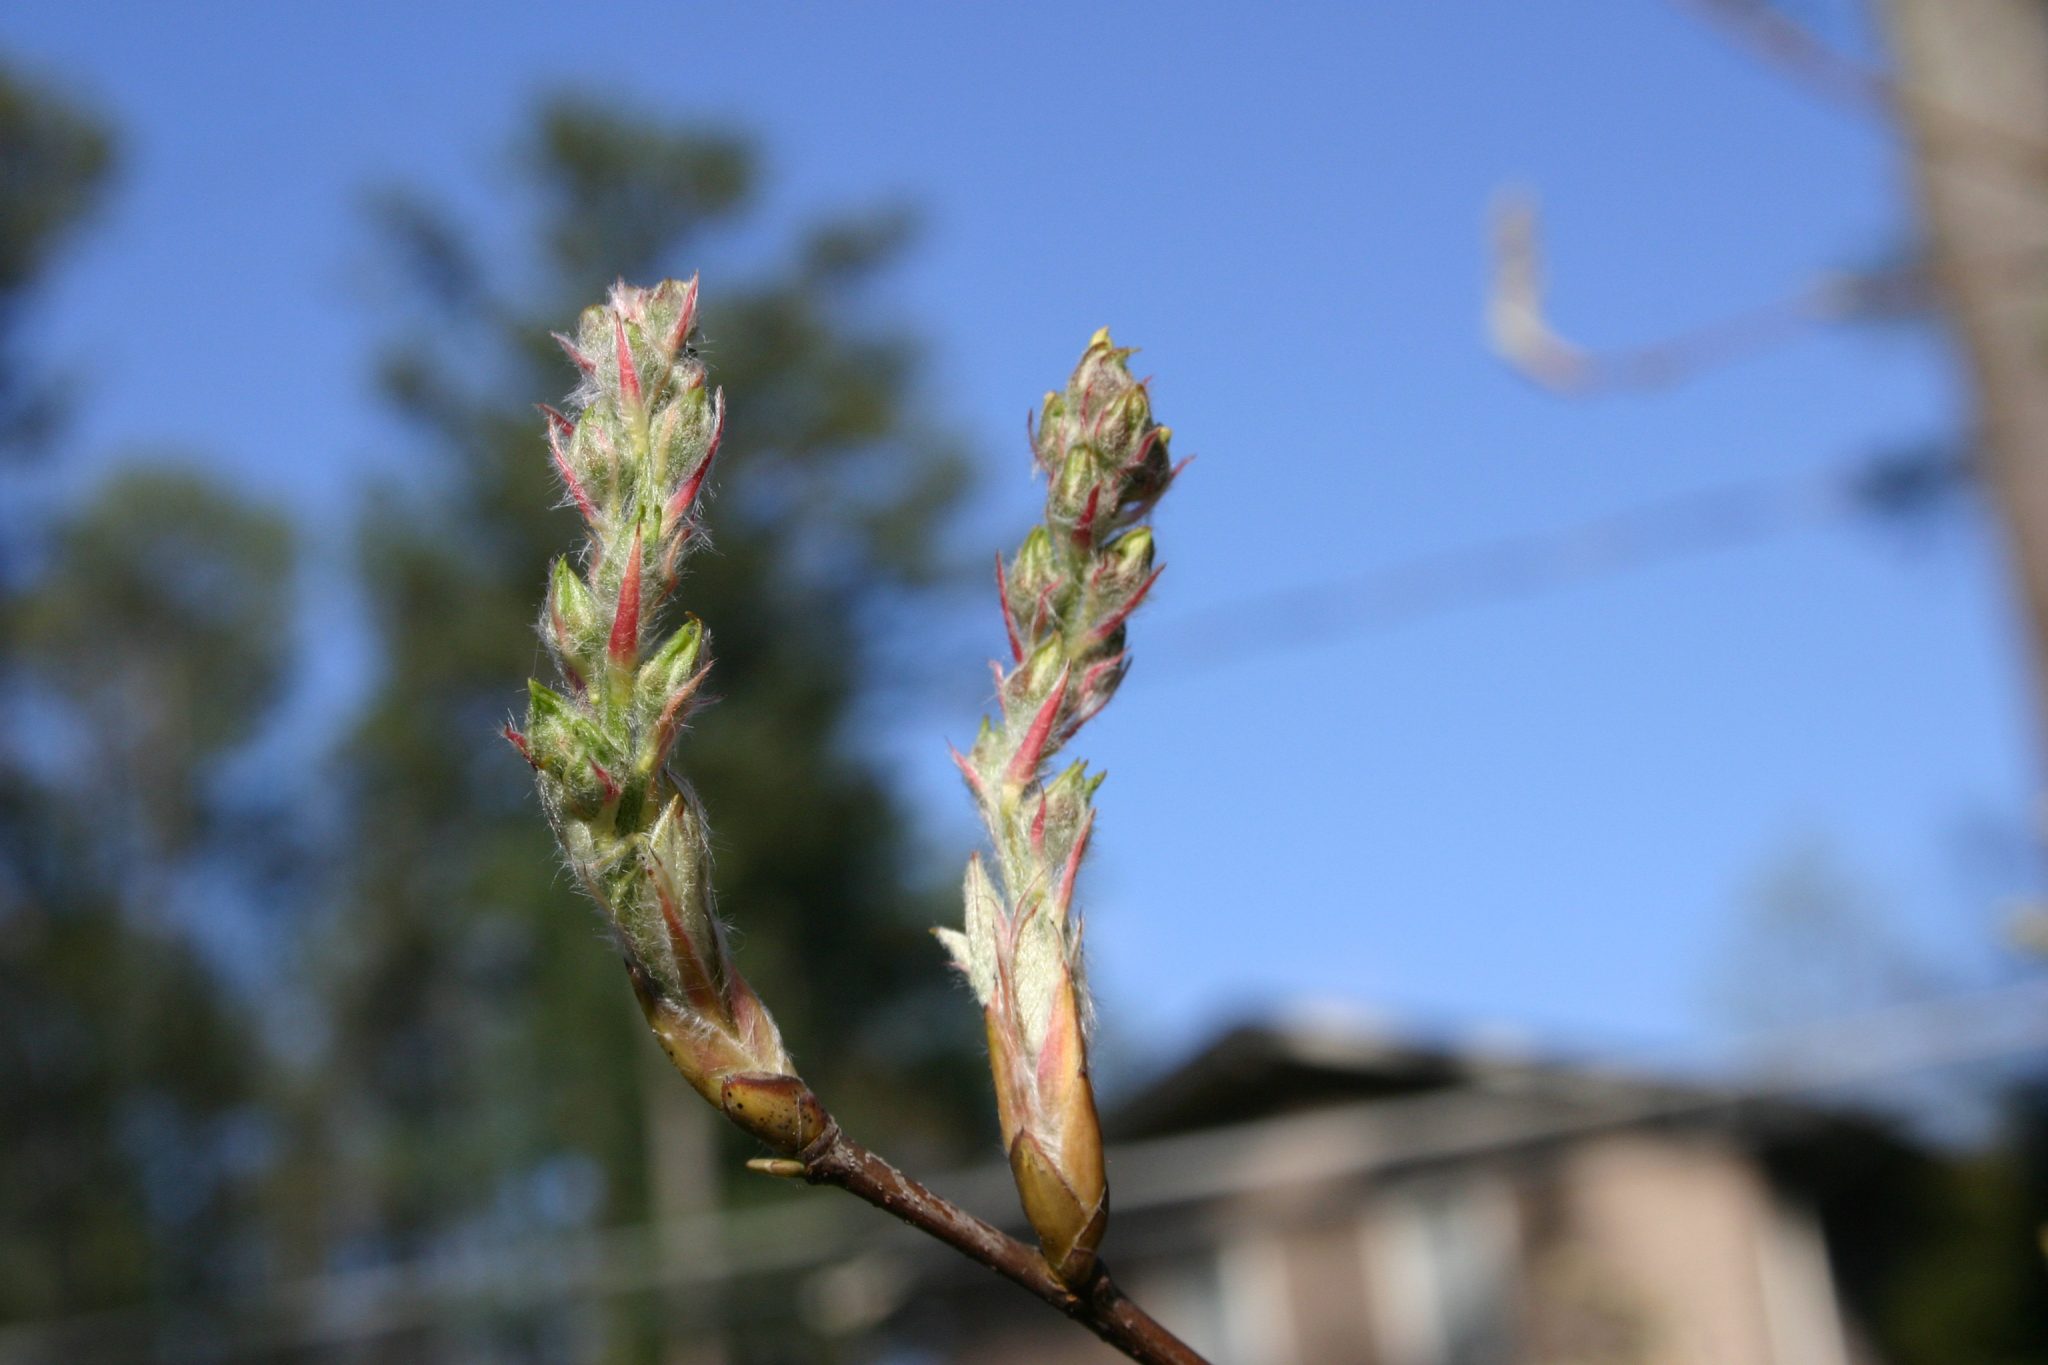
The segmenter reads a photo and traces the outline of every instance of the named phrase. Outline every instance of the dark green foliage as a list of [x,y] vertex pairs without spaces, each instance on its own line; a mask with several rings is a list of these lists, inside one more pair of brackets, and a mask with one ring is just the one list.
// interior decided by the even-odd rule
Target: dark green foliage
[[2048,1365],[2048,1090],[2038,1083],[2015,1093],[2008,1103],[2004,1140],[1941,1166],[1917,1198],[1918,1228],[1912,1245],[1900,1258],[1894,1291],[1875,1313],[1883,1341],[1900,1365]]
[[152,1300],[194,1307],[220,1288],[236,1248],[234,1187],[228,1163],[244,1119],[255,1067],[241,1019],[218,995],[216,981],[174,932],[138,925],[105,888],[90,881],[91,851],[24,813],[11,793],[0,816],[9,879],[0,907],[0,1134],[0,1321],[40,1318]]
[[1900,1365],[2044,1365],[2048,1360],[2048,1190],[2048,1105],[2038,1084],[2017,1089],[2010,1098],[2003,1133],[1974,1151],[1936,1152],[1905,1141],[1878,1123],[1838,1119],[1781,1145],[1768,1156],[1773,1175],[1822,1220],[1842,1301],[1851,1317],[1867,1331],[1880,1359]]
[[263,1128],[256,1110],[266,1058],[251,1010],[221,984],[172,910],[185,867],[231,840],[234,817],[211,798],[212,778],[279,688],[286,649],[279,637],[289,586],[289,540],[280,521],[178,473],[139,471],[113,480],[56,534],[52,562],[1,609],[13,647],[1,681],[11,722],[0,741],[0,1133],[0,1319],[50,1316],[153,1299],[193,1312],[221,1293],[257,1246],[254,1213],[239,1174]]
[[0,299],[11,299],[24,292],[102,189],[111,161],[112,142],[102,124],[77,108],[40,91],[10,73],[0,72]]
[[[80,788],[97,787],[90,802],[126,840],[148,839],[157,857],[187,852],[202,819],[197,788],[205,761],[247,740],[279,695],[294,642],[287,630],[291,537],[284,523],[193,476],[144,466],[108,484],[59,534],[56,567],[18,607],[15,634],[42,687],[74,714],[86,742],[96,750],[91,767],[79,766],[68,780]],[[109,772],[123,779],[107,791]]]
[[23,353],[18,320],[32,286],[103,192],[112,159],[112,141],[104,127],[90,115],[0,67],[0,454],[15,453],[32,445],[53,416],[52,397]]
[[[226,992],[168,906],[183,865],[219,847],[225,818],[208,791],[222,757],[244,738],[278,689],[288,643],[279,640],[290,567],[285,527],[186,474],[138,473],[112,479],[74,515],[36,520],[18,503],[0,517],[0,967],[0,1322],[42,1318],[157,1301],[197,1322],[256,1248],[255,1223],[237,1176],[262,1134],[255,1108],[263,1059],[248,1015]],[[64,407],[53,364],[28,343],[25,308],[38,281],[103,191],[112,141],[92,117],[0,69],[0,453],[47,455]]]

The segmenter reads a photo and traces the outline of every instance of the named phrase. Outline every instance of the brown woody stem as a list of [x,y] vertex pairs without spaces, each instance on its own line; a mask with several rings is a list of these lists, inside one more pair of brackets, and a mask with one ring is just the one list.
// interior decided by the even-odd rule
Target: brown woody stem
[[837,1186],[908,1223],[1034,1294],[1133,1360],[1150,1365],[1206,1365],[1205,1360],[1122,1293],[1101,1261],[1081,1285],[1072,1289],[1055,1275],[1038,1251],[949,1202],[848,1137],[834,1123],[799,1155],[803,1178],[810,1183]]

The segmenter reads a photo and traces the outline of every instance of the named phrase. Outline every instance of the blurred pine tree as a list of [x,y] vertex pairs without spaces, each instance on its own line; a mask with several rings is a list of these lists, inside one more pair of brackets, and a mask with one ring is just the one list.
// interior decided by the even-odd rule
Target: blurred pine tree
[[[235,820],[211,790],[220,760],[249,736],[280,688],[288,644],[280,639],[292,547],[283,522],[178,472],[137,470],[109,480],[84,507],[62,518],[35,517],[24,499],[8,500],[0,536],[0,908],[0,1323],[145,1303],[176,1305],[188,1324],[199,1321],[256,1252],[259,1227],[237,1176],[256,1134],[263,1058],[241,1003],[222,986],[170,906],[183,871],[218,851]],[[51,453],[70,393],[23,339],[27,304],[43,275],[101,195],[111,162],[111,136],[88,114],[0,69],[0,450],[23,462]]]
[[52,386],[23,353],[21,317],[33,287],[103,194],[112,164],[113,140],[107,129],[90,114],[0,67],[0,456],[42,444],[54,415]]

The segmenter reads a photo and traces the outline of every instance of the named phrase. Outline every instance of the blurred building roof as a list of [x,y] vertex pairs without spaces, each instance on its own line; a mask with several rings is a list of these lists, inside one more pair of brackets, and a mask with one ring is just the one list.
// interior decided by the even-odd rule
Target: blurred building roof
[[1223,1029],[1179,1062],[1109,1109],[1104,1122],[1112,1141],[1129,1142],[1371,1102],[1429,1096],[1541,1098],[1591,1112],[1665,1117],[1677,1112],[1722,1113],[1737,1105],[1753,1116],[1789,1116],[1798,1106],[1744,1099],[1741,1092],[1709,1084],[1657,1078],[1579,1061],[1539,1057],[1494,1043],[1406,1037],[1376,1024],[1322,1014],[1303,1014],[1248,1020]]

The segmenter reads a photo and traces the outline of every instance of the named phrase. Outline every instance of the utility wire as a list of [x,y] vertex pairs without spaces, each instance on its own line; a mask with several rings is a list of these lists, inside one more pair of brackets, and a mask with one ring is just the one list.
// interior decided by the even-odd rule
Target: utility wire
[[1306,647],[1361,632],[1538,594],[1683,559],[1754,545],[1796,530],[1831,522],[1904,520],[1923,513],[1967,480],[1969,464],[1949,451],[1877,457],[1802,480],[1728,485],[1644,504],[1560,529],[1507,537],[1341,577],[1247,597],[1147,624],[1144,652],[1165,676],[1183,677],[1252,656]]

